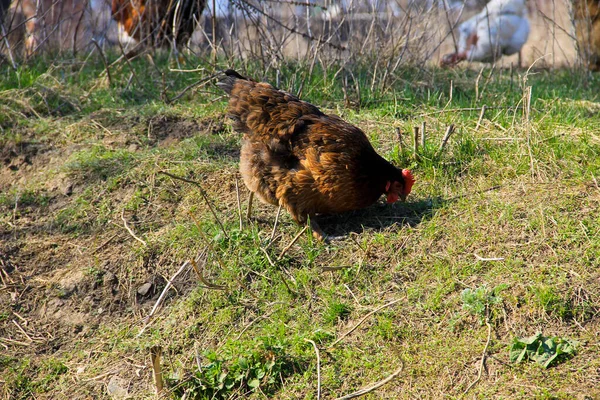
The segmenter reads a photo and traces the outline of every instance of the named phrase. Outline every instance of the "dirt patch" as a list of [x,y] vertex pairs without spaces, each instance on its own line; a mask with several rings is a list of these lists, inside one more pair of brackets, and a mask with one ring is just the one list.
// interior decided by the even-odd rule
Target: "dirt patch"
[[4,143],[0,149],[0,188],[10,184],[22,177],[23,173],[27,173],[33,169],[35,159],[48,151],[48,147],[42,143],[35,143],[31,141],[23,141],[18,143],[12,142]]
[[225,130],[224,118],[207,118],[199,121],[164,115],[159,115],[148,120],[148,137],[151,144],[163,147],[171,145],[171,144],[196,135],[200,133],[211,134],[219,134]]

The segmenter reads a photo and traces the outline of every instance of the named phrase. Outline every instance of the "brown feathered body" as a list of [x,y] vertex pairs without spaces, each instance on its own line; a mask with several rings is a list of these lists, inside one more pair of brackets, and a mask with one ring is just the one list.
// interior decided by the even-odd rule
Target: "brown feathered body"
[[195,27],[195,19],[199,21],[207,0],[183,0],[179,1],[165,0],[112,0],[112,15],[124,32],[137,41],[147,40],[149,44],[161,44],[165,38],[171,38],[175,36],[181,44],[191,36]]
[[227,77],[217,84],[230,95],[228,113],[233,120],[233,129],[243,134],[240,167],[241,174],[247,187],[266,203],[283,206],[299,224],[306,223],[307,217],[319,214],[334,214],[363,208],[372,204],[386,191],[390,181],[403,182],[402,172],[377,154],[364,133],[358,128],[333,115],[326,115],[313,105],[263,82],[257,82],[244,78],[233,71],[227,71]]

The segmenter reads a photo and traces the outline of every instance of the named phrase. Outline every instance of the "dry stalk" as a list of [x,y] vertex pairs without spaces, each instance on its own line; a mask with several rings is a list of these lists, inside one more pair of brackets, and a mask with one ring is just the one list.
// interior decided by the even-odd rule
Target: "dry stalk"
[[481,112],[478,119],[475,129],[476,132],[479,128],[480,128],[482,120],[483,120],[487,107],[488,106],[484,105],[481,108]]
[[12,322],[18,329],[28,340],[32,342],[34,341],[28,333],[13,319],[12,318]]
[[[270,265],[274,267],[277,267],[284,273],[289,277],[292,282],[297,285],[297,283],[295,279],[291,273],[284,267],[280,265],[277,265],[273,262],[265,248],[260,247],[260,249],[265,255]],[[288,284],[285,278],[286,277],[281,276],[282,281],[286,287],[289,293],[298,294],[298,292],[292,289],[291,288]]]
[[440,155],[441,153],[444,149],[450,137],[454,131],[454,124],[450,124],[452,125],[449,125],[443,137],[439,148],[436,155]]
[[476,253],[474,253],[474,255],[478,261],[486,262],[493,261],[500,261],[504,260],[504,257],[498,257],[486,258],[482,257]]
[[103,51],[101,47],[95,39],[90,40],[95,46],[99,52],[102,60],[104,64],[107,76],[109,83],[110,86],[112,86],[112,78],[110,72],[109,66]]
[[355,325],[349,330],[341,336],[329,346],[327,347],[330,349],[332,348],[361,325],[362,323],[372,315],[384,308],[388,307],[397,303],[404,299],[405,298],[401,298],[392,301],[381,306],[372,311],[367,314]]
[[315,342],[309,339],[304,339],[304,340],[312,345],[315,351],[317,360],[317,400],[320,400],[321,396],[321,376],[320,369],[321,371],[320,364],[320,356],[318,348]]
[[229,236],[217,215],[210,200],[209,199],[207,194],[203,188],[201,184],[195,181],[178,176],[161,170],[158,173],[166,175],[172,178],[196,185],[200,191],[201,194],[208,206],[216,221],[220,227],[222,232],[227,239],[229,239]]
[[184,262],[180,268],[176,272],[168,281],[156,302],[151,311],[148,315],[144,320],[144,325],[136,337],[140,337],[144,332],[149,325],[150,320],[157,310],[159,306],[162,302],[166,294],[172,285],[173,282],[176,277],[183,272],[186,267],[190,264],[190,260]]
[[0,337],[0,341],[4,341],[10,344],[13,344],[25,347],[29,347],[31,343],[27,343],[15,340],[8,338]]
[[270,239],[270,241],[273,241],[275,236],[278,223],[282,207],[282,206],[281,202],[278,208],[275,220],[272,231]]
[[164,388],[164,384],[162,374],[161,360],[162,350],[161,346],[153,346],[150,350],[150,354],[154,379],[155,387],[157,395],[160,395]]
[[[208,82],[223,73],[220,71],[218,72],[213,74],[209,76],[199,80],[187,86],[178,94],[172,98],[170,99],[166,99],[167,104],[173,103],[174,102],[178,100],[188,91],[200,85],[202,85]],[[223,96],[219,97],[220,98]]]
[[275,311],[275,309],[274,309],[263,315],[259,316],[246,325],[238,335],[234,341],[238,341],[247,330],[258,321],[269,318]]
[[215,66],[217,63],[217,54],[216,33],[216,11],[217,13],[216,6],[216,0],[212,0],[212,13],[211,17],[212,29],[212,43],[213,59]]
[[147,246],[147,243],[136,235],[133,230],[129,227],[125,218],[124,217],[124,209],[123,209],[121,214],[121,218],[124,224],[124,226],[131,236],[135,239],[141,243],[145,246]]
[[[229,270],[228,269],[219,254],[203,231],[199,222],[193,214],[189,213],[190,216],[195,223],[198,229],[199,233],[205,244],[210,250],[214,255],[218,263],[223,271]],[[232,275],[235,281],[255,299],[259,301],[259,297],[252,292],[236,275],[232,273]]]
[[340,397],[334,400],[347,400],[362,396],[373,391],[386,384],[398,376],[402,372],[404,365],[401,359],[401,366],[397,369],[388,377],[376,383],[365,388],[344,396]]
[[467,388],[463,394],[463,396],[467,394],[473,386],[477,384],[480,381],[485,364],[485,362],[487,355],[487,350],[489,346],[491,338],[491,334],[492,328],[490,323],[489,322],[489,318],[486,318],[486,323],[488,330],[487,340],[483,351],[478,372],[478,375],[475,381],[472,382]]
[[225,290],[226,288],[225,286],[213,284],[208,281],[204,276],[202,273],[202,271],[197,264],[195,260],[191,259],[190,262],[199,279],[207,288],[217,290]]
[[306,225],[292,240],[282,251],[278,257],[278,261],[279,259],[280,261],[285,254],[295,243],[304,232],[308,229],[308,225]]

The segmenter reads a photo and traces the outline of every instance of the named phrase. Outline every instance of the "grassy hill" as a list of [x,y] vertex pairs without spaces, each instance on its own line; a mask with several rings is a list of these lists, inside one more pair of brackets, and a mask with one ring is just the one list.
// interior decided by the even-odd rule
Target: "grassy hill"
[[[3,66],[0,89],[0,395],[7,399],[154,397],[150,350],[159,346],[167,397],[317,399],[318,370],[323,398],[337,398],[382,380],[404,367],[392,380],[363,398],[468,398],[579,399],[600,397],[600,217],[600,75],[568,70],[438,70],[407,68],[393,75],[373,77],[368,65],[346,65],[344,69],[283,64],[279,74],[252,65],[236,66],[249,75],[275,83],[363,128],[380,154],[413,171],[417,180],[407,204],[377,204],[364,211],[319,219],[324,231],[347,239],[323,245],[304,233],[287,249],[301,229],[283,212],[274,232],[275,208],[257,203],[250,221],[245,218],[248,192],[238,175],[239,139],[225,117],[226,100],[209,79],[214,69],[196,58],[177,68],[200,70],[180,73],[164,55],[113,64],[108,77],[101,58],[48,63],[41,58],[15,71]],[[564,346],[576,342],[576,353],[559,356],[547,369],[533,361],[511,362],[510,351],[516,340],[539,332]],[[412,129],[426,123],[426,146],[413,155]],[[450,123],[456,130],[440,153],[440,141]],[[168,281],[170,288],[148,320]],[[401,129],[403,146],[399,144],[395,128]],[[163,172],[197,182],[184,182]],[[319,370],[313,342],[319,350]]]

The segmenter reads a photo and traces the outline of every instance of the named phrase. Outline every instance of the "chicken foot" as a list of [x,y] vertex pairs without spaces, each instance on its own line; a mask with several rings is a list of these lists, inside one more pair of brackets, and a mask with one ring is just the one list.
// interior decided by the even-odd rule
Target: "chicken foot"
[[344,238],[347,236],[330,236],[325,233],[324,232],[316,221],[314,217],[313,217],[309,219],[309,225],[312,231],[313,235],[314,238],[318,240],[323,242],[327,242],[346,239]]

